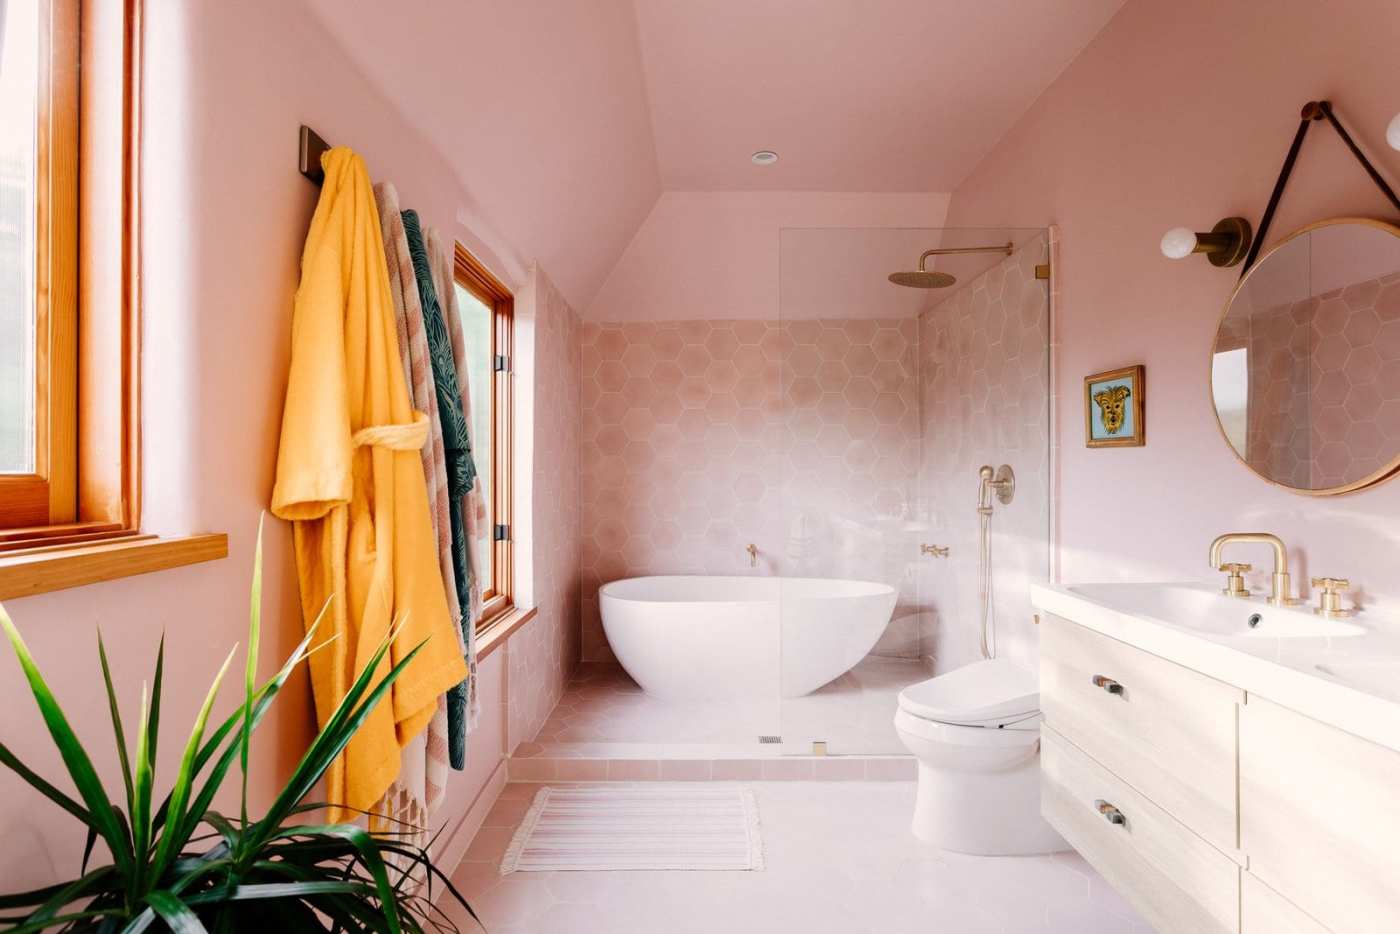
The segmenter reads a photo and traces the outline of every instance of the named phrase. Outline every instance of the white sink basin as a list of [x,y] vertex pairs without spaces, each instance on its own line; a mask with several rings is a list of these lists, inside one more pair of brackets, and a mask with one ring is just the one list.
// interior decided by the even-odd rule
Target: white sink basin
[[1260,597],[1245,599],[1227,597],[1207,587],[1182,584],[1106,584],[1073,585],[1069,590],[1117,610],[1150,618],[1165,625],[1218,637],[1251,639],[1272,638],[1328,638],[1356,636],[1365,633],[1366,629],[1352,622],[1325,619],[1314,614],[1308,607],[1278,608],[1270,606]]

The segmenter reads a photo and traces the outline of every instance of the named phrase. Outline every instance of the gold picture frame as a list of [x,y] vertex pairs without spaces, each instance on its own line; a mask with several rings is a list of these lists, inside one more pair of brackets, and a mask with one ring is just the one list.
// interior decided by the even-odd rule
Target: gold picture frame
[[1145,446],[1145,367],[1140,364],[1086,376],[1084,380],[1085,435],[1086,448]]

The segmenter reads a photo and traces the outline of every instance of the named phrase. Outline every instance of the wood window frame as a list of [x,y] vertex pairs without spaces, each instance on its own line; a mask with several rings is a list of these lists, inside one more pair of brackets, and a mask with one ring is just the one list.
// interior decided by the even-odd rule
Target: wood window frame
[[80,0],[39,0],[35,163],[33,408],[32,473],[0,475],[0,529],[71,524],[76,517],[77,297],[80,37],[79,32]]
[[[482,614],[476,623],[478,632],[503,619],[515,609],[514,598],[513,450],[514,446],[512,363],[514,359],[514,298],[512,292],[461,244],[456,243],[454,253],[454,280],[493,311],[491,363],[493,369],[490,400],[492,443],[492,526],[505,526],[509,533],[498,539],[493,527],[490,534],[492,553],[492,580],[483,584]],[[503,357],[508,363],[504,368],[497,368],[495,362]],[[484,400],[472,399],[473,406],[481,405]],[[478,462],[478,472],[484,467]]]
[[37,213],[36,325],[36,476],[45,482],[46,508],[39,512],[33,492],[20,493],[24,485],[0,477],[0,600],[40,593],[226,557],[228,536],[218,533],[159,538],[141,532],[140,311],[141,228],[140,184],[142,0],[40,0],[41,34]]

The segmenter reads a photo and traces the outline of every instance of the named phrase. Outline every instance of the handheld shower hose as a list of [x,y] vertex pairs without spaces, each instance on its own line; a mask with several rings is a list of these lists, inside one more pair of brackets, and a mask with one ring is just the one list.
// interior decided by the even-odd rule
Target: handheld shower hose
[[995,470],[991,465],[983,465],[979,470],[979,483],[977,501],[977,510],[979,521],[979,591],[981,615],[981,649],[984,659],[996,658],[996,626],[992,574],[991,522],[994,498],[1005,506],[1014,498],[1015,486],[1014,473],[1009,465],[1004,464]]

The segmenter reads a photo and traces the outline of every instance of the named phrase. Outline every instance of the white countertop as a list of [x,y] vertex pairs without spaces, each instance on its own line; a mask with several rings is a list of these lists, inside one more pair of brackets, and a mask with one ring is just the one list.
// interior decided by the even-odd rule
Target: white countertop
[[[1188,588],[1218,595],[1218,588],[1197,583],[1129,585],[1032,585],[1032,601],[1039,610],[1055,615],[1394,750],[1400,751],[1400,628],[1360,613],[1349,621],[1365,630],[1362,634],[1344,637],[1276,637],[1220,635],[1173,625],[1171,620],[1157,619],[1114,595],[1139,587]],[[1263,597],[1237,601],[1245,617],[1251,604],[1264,608]],[[1306,607],[1286,611],[1312,614]]]

